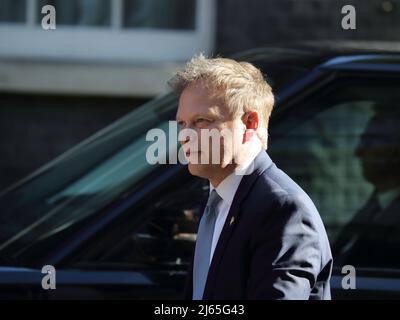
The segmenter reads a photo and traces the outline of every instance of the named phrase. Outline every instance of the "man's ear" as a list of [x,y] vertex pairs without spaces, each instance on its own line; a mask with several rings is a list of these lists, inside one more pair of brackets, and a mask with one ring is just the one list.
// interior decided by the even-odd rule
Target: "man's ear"
[[243,121],[246,126],[246,129],[255,131],[258,129],[259,123],[259,117],[258,112],[254,111],[250,112],[247,112],[244,116],[244,117]]
[[243,139],[243,143],[244,143],[252,139],[253,136],[255,135],[259,125],[259,119],[258,112],[253,111],[253,112],[246,112],[242,119],[244,124],[245,124],[246,128]]

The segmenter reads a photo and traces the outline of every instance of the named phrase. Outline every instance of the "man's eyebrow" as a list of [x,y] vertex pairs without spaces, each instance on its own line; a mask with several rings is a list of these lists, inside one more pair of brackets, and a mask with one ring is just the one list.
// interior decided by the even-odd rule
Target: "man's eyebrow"
[[222,118],[222,115],[217,108],[211,108],[210,107],[209,112],[205,113],[196,114],[192,116],[192,120],[193,118],[202,117],[210,117],[214,119],[216,118],[218,119]]
[[200,118],[212,119],[212,121],[215,117],[215,115],[208,113],[206,114],[196,114],[191,117],[191,119],[192,121],[197,119]]
[[[191,119],[192,120],[198,118],[209,118],[218,119],[222,118],[222,115],[217,108],[210,108],[209,112],[205,113],[197,113],[190,117]],[[176,121],[179,122],[184,121],[177,115],[176,117]]]

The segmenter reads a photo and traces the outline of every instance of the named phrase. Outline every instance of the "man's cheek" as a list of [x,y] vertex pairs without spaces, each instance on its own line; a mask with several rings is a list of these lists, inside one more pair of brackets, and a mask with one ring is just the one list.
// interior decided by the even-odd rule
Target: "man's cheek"
[[210,137],[209,142],[208,140],[207,152],[204,153],[204,158],[208,165],[209,164],[221,164],[222,160],[223,150],[223,144],[220,138],[220,136],[212,136],[214,137]]
[[231,132],[224,132],[224,133],[221,140],[221,157],[222,167],[224,167],[231,163],[232,163],[234,157],[235,151],[234,140],[233,133]]

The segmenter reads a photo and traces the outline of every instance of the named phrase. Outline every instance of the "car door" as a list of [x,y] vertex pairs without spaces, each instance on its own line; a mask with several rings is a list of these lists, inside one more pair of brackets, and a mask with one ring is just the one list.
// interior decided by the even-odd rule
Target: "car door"
[[193,177],[187,171],[184,166],[169,180],[159,184],[157,189],[146,194],[141,201],[127,207],[120,215],[73,252],[67,257],[58,262],[62,272],[62,281],[56,291],[47,293],[44,298],[78,298],[113,299],[117,298],[142,299],[182,299],[186,279],[187,271],[192,259],[199,217],[202,210],[202,202],[207,198],[208,186],[204,180]]

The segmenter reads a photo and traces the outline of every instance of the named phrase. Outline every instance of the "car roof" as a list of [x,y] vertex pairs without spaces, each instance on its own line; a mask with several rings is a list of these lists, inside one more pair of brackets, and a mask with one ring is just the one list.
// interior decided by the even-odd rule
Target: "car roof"
[[307,41],[295,42],[287,44],[284,43],[279,45],[269,46],[265,46],[243,51],[242,54],[249,55],[254,55],[272,52],[280,52],[278,51],[287,52],[298,53],[299,55],[304,54],[312,55],[316,57],[321,56],[329,57],[343,55],[375,54],[400,54],[400,43],[394,42],[370,41],[338,41]]
[[400,53],[400,44],[396,42],[372,41],[355,41],[341,40],[335,41],[329,40],[331,41],[308,41],[298,42],[291,45],[294,47],[301,48],[304,50],[308,50],[314,52],[318,54],[323,54],[327,55],[332,54],[344,54],[377,53]]
[[244,51],[232,57],[236,59],[241,59],[262,65],[264,62],[273,63],[276,58],[276,63],[282,63],[299,67],[310,70],[318,66],[331,69],[338,68],[353,68],[355,64],[362,65],[367,69],[375,65],[390,65],[390,67],[383,67],[383,69],[392,69],[395,71],[400,71],[400,44],[391,42],[351,41],[304,41],[280,46],[262,47]]

